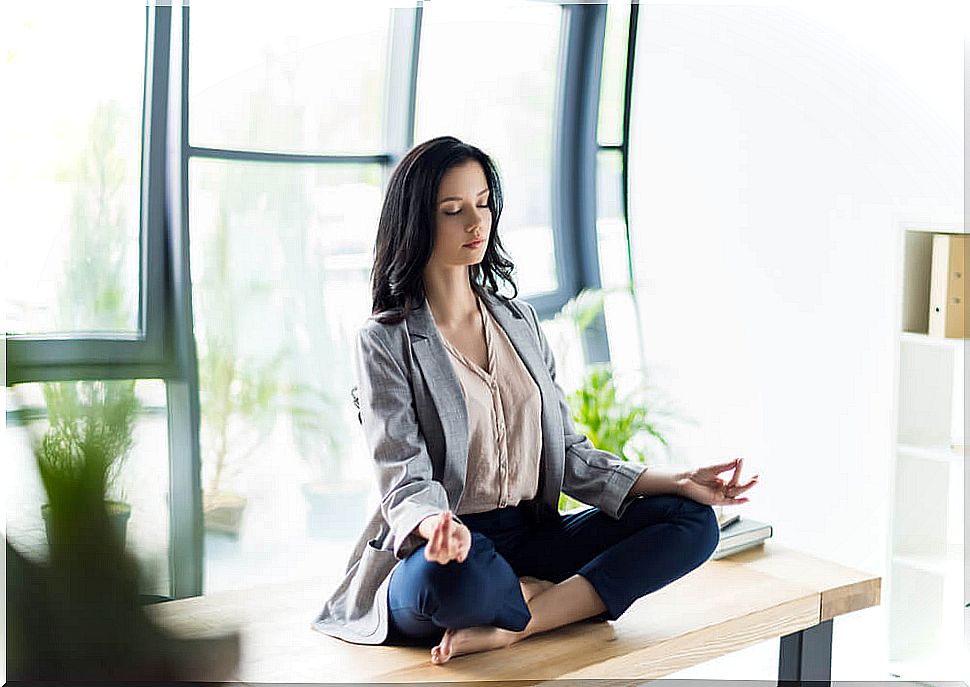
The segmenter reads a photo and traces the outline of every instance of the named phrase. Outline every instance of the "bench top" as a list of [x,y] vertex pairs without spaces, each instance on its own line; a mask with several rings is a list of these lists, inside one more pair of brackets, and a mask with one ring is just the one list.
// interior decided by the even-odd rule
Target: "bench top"
[[615,622],[586,620],[531,637],[505,649],[456,657],[442,665],[431,664],[429,648],[353,644],[313,631],[310,624],[331,590],[321,578],[242,591],[223,592],[148,607],[156,620],[183,637],[217,636],[238,628],[241,633],[241,653],[236,680],[256,682],[356,682],[513,681],[582,678],[657,678],[762,641],[799,631],[840,615],[880,604],[880,577],[811,556],[769,540],[756,547],[718,560],[710,560],[671,584],[637,601]]

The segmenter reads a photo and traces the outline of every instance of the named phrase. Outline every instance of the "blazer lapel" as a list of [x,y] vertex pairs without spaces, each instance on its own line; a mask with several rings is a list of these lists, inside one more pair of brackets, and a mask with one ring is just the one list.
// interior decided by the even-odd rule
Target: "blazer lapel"
[[468,445],[468,422],[467,409],[461,387],[426,301],[421,307],[410,311],[407,317],[408,331],[414,356],[423,374],[441,425],[445,450],[443,473],[443,485],[453,508],[457,509],[465,481],[466,476]]

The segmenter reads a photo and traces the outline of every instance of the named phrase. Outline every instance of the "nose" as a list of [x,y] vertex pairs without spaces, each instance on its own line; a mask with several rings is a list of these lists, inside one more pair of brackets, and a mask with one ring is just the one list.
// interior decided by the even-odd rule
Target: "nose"
[[466,231],[473,231],[477,228],[482,226],[482,222],[483,212],[481,208],[475,207],[472,214],[470,215],[471,219],[469,223],[466,227]]

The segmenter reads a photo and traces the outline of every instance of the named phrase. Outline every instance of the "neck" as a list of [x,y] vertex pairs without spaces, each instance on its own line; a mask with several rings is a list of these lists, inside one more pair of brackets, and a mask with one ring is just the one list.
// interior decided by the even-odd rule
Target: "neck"
[[445,269],[427,270],[423,278],[426,297],[436,324],[444,327],[462,326],[478,315],[476,295],[471,287],[468,266],[458,266]]

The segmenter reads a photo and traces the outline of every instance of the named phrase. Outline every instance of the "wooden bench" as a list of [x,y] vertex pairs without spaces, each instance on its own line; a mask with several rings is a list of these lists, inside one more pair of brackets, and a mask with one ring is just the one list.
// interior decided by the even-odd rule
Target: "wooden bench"
[[545,680],[577,678],[652,680],[765,640],[780,637],[779,682],[830,681],[833,617],[880,604],[881,577],[794,551],[770,540],[757,547],[720,560],[711,560],[670,585],[635,602],[620,619],[611,622],[587,620],[531,637],[505,649],[456,657],[444,665],[434,665],[426,648],[354,645],[313,631],[309,625],[332,587],[319,580],[218,594],[155,605],[150,610],[161,623],[184,636],[211,636],[237,627],[242,634],[237,680],[249,682],[469,682],[482,681],[538,684]]

